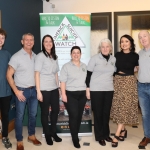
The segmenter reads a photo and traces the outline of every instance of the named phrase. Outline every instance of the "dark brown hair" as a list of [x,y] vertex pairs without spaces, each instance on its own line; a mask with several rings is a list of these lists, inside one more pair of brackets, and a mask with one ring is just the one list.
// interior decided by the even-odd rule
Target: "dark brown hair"
[[80,52],[81,54],[81,48],[78,46],[73,46],[71,49],[71,55],[74,49],[78,49]]
[[[51,35],[45,35],[42,40],[42,50],[46,57],[50,57],[50,54],[55,61],[57,58],[57,56],[55,52],[55,46],[54,41]],[[53,47],[52,48],[50,53],[49,55],[44,46],[44,41],[46,37],[49,37],[51,39]]]
[[1,28],[0,29],[0,34],[5,36],[6,39],[7,36],[6,31]]
[[[127,38],[130,42],[131,45],[130,50],[131,52],[135,52],[135,48],[134,39],[129,35],[126,34],[124,35],[120,38],[120,45],[121,43],[121,39],[123,38]],[[121,48],[121,50],[122,50],[122,49]]]

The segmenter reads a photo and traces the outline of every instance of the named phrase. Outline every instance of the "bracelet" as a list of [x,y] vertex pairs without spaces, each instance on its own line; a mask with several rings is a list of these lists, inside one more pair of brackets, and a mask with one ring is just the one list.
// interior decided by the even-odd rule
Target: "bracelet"
[[59,86],[58,89],[61,89]]

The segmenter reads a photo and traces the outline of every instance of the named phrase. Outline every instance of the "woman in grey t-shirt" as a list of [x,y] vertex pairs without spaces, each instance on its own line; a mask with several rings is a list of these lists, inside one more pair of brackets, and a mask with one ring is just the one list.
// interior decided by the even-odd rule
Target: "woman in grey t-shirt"
[[[58,76],[57,71],[58,73],[59,69],[57,58],[58,59],[56,54],[55,53],[55,47],[53,39],[50,35],[45,35],[42,40],[42,52],[39,53],[36,58],[35,63],[35,78],[36,82],[37,98],[40,102],[41,112],[41,120],[43,128],[43,130],[45,134],[46,141],[48,145],[53,145],[53,142],[51,137],[53,137],[56,142],[60,142],[63,140],[57,136],[56,131],[56,126],[59,110],[59,99],[58,80]],[[49,128],[48,121],[49,109],[50,105],[52,110],[51,113],[50,117],[51,123],[51,128]]]
[[100,145],[105,146],[106,142],[104,141],[111,142],[112,140],[109,136],[110,134],[109,125],[110,111],[112,103],[113,93],[114,89],[113,84],[113,74],[115,70],[115,64],[116,60],[114,56],[110,55],[110,54],[112,50],[112,45],[109,39],[104,39],[100,42],[99,49],[100,49],[98,54],[94,55],[90,60],[87,69],[87,76],[86,80],[87,90],[87,98],[92,100],[91,101],[94,117],[94,124],[95,140],[99,142]]
[[64,103],[69,115],[69,125],[73,143],[75,148],[80,148],[79,140],[78,135],[79,130],[81,122],[83,112],[86,101],[86,87],[85,83],[86,75],[86,65],[80,61],[81,55],[81,51],[80,47],[76,46],[73,46],[71,50],[71,56],[72,60],[64,65],[61,70],[60,73],[60,80],[61,84],[62,100]]

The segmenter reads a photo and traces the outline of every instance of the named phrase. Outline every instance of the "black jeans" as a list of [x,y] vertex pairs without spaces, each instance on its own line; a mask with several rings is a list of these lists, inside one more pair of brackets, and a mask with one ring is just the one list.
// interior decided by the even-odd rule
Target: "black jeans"
[[86,98],[86,92],[84,91],[66,91],[67,99],[67,103],[64,103],[69,115],[69,125],[72,138],[74,140],[78,139],[78,134],[81,122],[83,112],[85,104],[87,99]]
[[90,92],[91,96],[91,103],[93,111],[94,117],[94,124],[95,140],[98,141],[104,139],[108,137],[109,137],[110,131],[109,127],[110,111],[112,103],[113,93],[113,91],[92,91]]
[[13,96],[9,96],[5,97],[0,97],[0,106],[1,114],[2,120],[1,118],[2,126],[2,137],[7,137],[8,135],[8,131],[9,117],[9,113],[10,105],[11,97]]
[[[56,125],[58,117],[59,109],[59,93],[58,89],[54,89],[56,90],[48,91],[41,91],[41,92],[43,96],[43,102],[40,102],[41,112],[41,121],[43,128],[44,133],[47,135],[52,135],[56,134]],[[51,124],[51,129],[48,124],[48,123],[49,107],[51,106],[50,120]]]

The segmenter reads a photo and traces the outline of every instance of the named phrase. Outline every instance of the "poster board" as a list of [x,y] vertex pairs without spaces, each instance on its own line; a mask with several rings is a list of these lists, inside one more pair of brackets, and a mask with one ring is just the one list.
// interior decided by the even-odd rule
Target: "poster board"
[[[68,13],[64,14],[60,13],[61,14],[55,13],[41,13],[40,16],[40,22],[41,42],[43,37],[44,36],[48,34],[52,36],[54,40],[56,51],[56,53],[58,57],[58,61],[60,69],[61,69],[64,64],[70,61],[71,57],[70,56],[70,51],[72,47],[76,45],[80,47],[82,52],[81,61],[86,64],[87,64],[90,58],[90,43],[91,23],[91,15],[88,13],[76,13],[72,14]],[[70,135],[69,124],[69,119],[67,111],[63,103],[60,98],[60,110],[58,116],[57,129],[57,133],[63,135]],[[91,104],[88,100],[85,106],[82,118],[79,135],[84,136],[88,135],[92,135],[91,108]],[[51,113],[51,108],[50,106],[49,112]],[[50,117],[49,120],[49,125],[51,125],[50,121]]]

